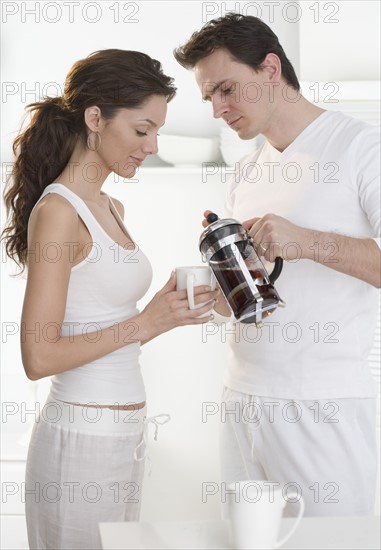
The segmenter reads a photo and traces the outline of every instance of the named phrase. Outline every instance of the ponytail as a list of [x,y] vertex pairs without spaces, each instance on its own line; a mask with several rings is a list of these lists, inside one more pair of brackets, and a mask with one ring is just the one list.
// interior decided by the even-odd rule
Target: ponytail
[[47,185],[55,181],[69,161],[79,139],[86,148],[87,128],[83,117],[86,108],[96,105],[101,109],[102,115],[106,120],[111,120],[121,108],[138,109],[151,95],[161,95],[170,101],[176,93],[172,78],[164,74],[158,61],[141,52],[115,49],[97,51],[86,58],[76,62],[67,75],[63,96],[58,98],[47,98],[28,107],[32,115],[31,124],[14,140],[13,149],[16,159],[5,191],[4,197],[9,219],[1,237],[5,240],[6,253],[24,270],[27,263],[27,230],[30,213]]
[[78,136],[69,112],[64,110],[61,97],[48,98],[43,101],[31,104],[27,107],[33,115],[28,127],[14,140],[13,149],[16,159],[6,187],[4,198],[9,218],[8,226],[3,230],[3,237],[6,243],[5,248],[7,255],[15,261],[23,271],[27,262],[27,230],[29,217],[32,210],[46,186],[53,182],[61,173],[68,163],[75,146]]

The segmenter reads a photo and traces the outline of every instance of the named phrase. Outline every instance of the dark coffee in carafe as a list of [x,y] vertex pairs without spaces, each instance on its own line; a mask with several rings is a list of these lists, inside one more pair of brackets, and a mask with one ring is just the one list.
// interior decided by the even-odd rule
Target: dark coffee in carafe
[[209,225],[200,237],[200,250],[204,258],[208,262],[229,305],[236,320],[245,323],[254,323],[258,325],[280,305],[284,305],[273,284],[281,272],[283,261],[280,257],[276,259],[273,272],[269,275],[257,254],[250,235],[236,219],[217,220]]

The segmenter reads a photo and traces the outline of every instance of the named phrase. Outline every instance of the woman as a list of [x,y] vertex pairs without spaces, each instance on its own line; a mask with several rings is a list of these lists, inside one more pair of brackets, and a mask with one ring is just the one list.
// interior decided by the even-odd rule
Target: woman
[[11,219],[4,233],[7,253],[28,273],[22,316],[21,347],[25,372],[32,381],[52,375],[51,392],[34,429],[29,449],[26,472],[26,511],[30,548],[47,549],[100,548],[98,525],[99,521],[123,521],[139,519],[144,456],[145,391],[139,365],[140,345],[177,326],[207,322],[212,316],[199,317],[210,309],[217,294],[206,287],[198,287],[196,301],[208,303],[198,310],[189,310],[185,290],[177,291],[174,274],[140,314],[135,304],[147,291],[151,281],[151,265],[123,223],[123,205],[102,191],[102,185],[112,171],[124,178],[131,178],[147,156],[157,152],[157,131],[165,122],[167,103],[175,94],[174,81],[163,73],[159,62],[142,53],[112,49],[97,52],[74,64],[68,75],[62,97],[46,99],[30,106],[33,115],[28,127],[15,139],[14,150],[16,157],[12,177],[4,197]]

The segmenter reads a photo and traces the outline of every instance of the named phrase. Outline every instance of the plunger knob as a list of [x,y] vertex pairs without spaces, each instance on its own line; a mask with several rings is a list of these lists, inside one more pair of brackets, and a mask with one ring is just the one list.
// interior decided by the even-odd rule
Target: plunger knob
[[214,222],[218,220],[218,215],[212,212],[207,216],[207,218],[206,219],[209,224]]

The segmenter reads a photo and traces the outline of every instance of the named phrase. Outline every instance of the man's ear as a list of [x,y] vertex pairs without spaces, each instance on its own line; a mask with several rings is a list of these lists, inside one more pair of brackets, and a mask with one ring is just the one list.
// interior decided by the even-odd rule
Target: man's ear
[[86,124],[90,131],[95,132],[99,131],[101,123],[101,111],[99,107],[97,106],[93,106],[86,108],[84,112],[84,120]]
[[280,81],[282,74],[282,69],[281,62],[278,56],[273,53],[268,53],[265,58],[261,65],[262,69],[268,73],[269,82],[275,83]]

